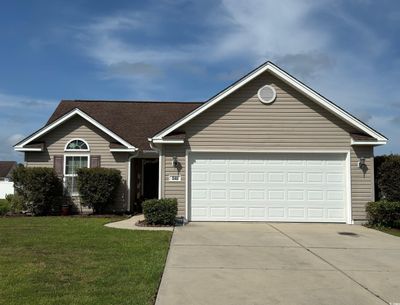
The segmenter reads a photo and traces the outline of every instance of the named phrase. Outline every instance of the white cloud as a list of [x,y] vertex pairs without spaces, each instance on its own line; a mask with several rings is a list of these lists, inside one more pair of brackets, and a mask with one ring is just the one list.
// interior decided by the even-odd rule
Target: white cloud
[[[86,55],[97,62],[102,69],[101,78],[127,80],[130,87],[134,88],[135,95],[144,96],[156,92],[161,94],[160,99],[171,92],[171,84],[174,80],[169,76],[173,70],[196,77],[227,81],[233,81],[245,73],[249,66],[255,66],[266,60],[272,60],[292,74],[338,104],[366,121],[374,127],[379,129],[380,121],[374,118],[378,115],[388,121],[400,93],[397,84],[392,84],[387,80],[391,77],[388,71],[384,78],[381,71],[377,71],[377,66],[372,64],[373,60],[387,51],[390,46],[386,39],[377,34],[373,25],[369,24],[344,9],[345,3],[328,0],[316,1],[283,0],[279,1],[263,0],[242,1],[236,0],[222,0],[219,4],[202,12],[201,21],[207,30],[194,32],[191,39],[177,39],[174,44],[165,40],[157,41],[160,36],[170,36],[168,25],[170,15],[165,14],[164,4],[154,4],[148,9],[132,12],[122,12],[102,18],[93,19],[87,24],[79,28],[79,44]],[[381,96],[382,86],[386,86],[385,90],[386,94],[385,101]],[[382,126],[386,130],[391,130],[393,124]],[[352,37],[354,44],[346,47]],[[392,76],[396,76],[397,70],[393,69]],[[363,52],[356,52],[352,47]],[[369,5],[368,1],[361,5]],[[383,103],[388,107],[380,107]]]
[[4,93],[0,93],[0,110],[1,114],[0,127],[0,149],[0,160],[17,160],[21,163],[23,155],[13,150],[13,146],[27,135],[39,127],[47,119],[48,113],[56,106],[56,101],[19,95]]
[[26,109],[33,108],[54,107],[55,103],[54,101],[45,99],[29,97],[20,95],[9,94],[3,93],[0,92],[0,108],[21,108]]
[[225,11],[227,24],[224,26],[228,29],[228,33],[221,35],[217,42],[215,55],[222,58],[229,54],[253,56],[256,61],[265,61],[266,57],[312,52],[325,46],[327,38],[322,31],[307,22],[308,18],[313,11],[320,6],[319,1],[300,1],[290,0],[272,1],[258,0],[250,1],[224,0],[222,3]]
[[[156,65],[164,67],[190,62],[216,63],[221,60],[242,56],[250,58],[253,64],[262,62],[269,58],[282,58],[287,54],[304,54],[317,51],[325,45],[328,38],[323,32],[307,23],[308,17],[314,10],[320,6],[319,2],[290,0],[276,1],[255,0],[251,2],[224,0],[216,11],[204,12],[204,19],[208,24],[210,30],[203,34],[204,37],[194,37],[193,41],[188,41],[171,45],[153,43],[147,45],[141,42],[135,42],[135,37],[141,35],[142,39],[151,38],[154,32],[162,33],[164,25],[168,20],[162,20],[158,14],[162,7],[152,6],[151,11],[127,12],[101,18],[94,19],[89,23],[78,28],[80,32],[77,36],[81,47],[87,55],[106,67],[106,74],[122,76],[109,68],[123,63],[132,67],[136,65]],[[130,69],[132,75],[139,74],[141,69]],[[129,73],[124,73],[124,77],[129,77]],[[212,18],[218,14],[218,19]]]

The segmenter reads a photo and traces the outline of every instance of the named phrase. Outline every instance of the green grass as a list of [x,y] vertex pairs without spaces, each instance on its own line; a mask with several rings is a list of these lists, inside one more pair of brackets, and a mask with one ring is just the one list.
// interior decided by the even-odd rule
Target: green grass
[[378,230],[386,233],[389,234],[400,237],[400,229],[392,228],[388,228],[382,227],[384,228],[378,228]]
[[99,218],[67,217],[18,217],[16,218],[0,218],[0,304],[8,305],[27,304],[43,305],[52,304],[71,304],[75,305],[84,304],[153,304],[163,270],[172,232],[160,231],[134,231],[109,228],[102,226],[111,219]]

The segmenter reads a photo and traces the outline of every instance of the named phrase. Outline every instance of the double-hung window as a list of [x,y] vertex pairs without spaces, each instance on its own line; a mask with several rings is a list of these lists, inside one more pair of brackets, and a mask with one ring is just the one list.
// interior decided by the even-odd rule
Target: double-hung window
[[64,183],[66,192],[71,196],[75,196],[79,195],[77,184],[77,170],[80,168],[85,168],[89,167],[89,154],[79,154],[79,152],[88,152],[89,148],[88,144],[84,140],[78,139],[74,139],[68,143],[65,147],[65,152],[72,152],[74,153],[64,155]]

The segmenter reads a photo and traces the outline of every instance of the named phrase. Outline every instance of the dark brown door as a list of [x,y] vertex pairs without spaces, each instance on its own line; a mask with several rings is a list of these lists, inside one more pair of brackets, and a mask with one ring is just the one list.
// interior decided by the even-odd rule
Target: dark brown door
[[159,167],[158,160],[153,160],[155,161],[150,162],[146,160],[143,167],[143,196],[145,200],[147,199],[151,199],[158,198],[158,181]]

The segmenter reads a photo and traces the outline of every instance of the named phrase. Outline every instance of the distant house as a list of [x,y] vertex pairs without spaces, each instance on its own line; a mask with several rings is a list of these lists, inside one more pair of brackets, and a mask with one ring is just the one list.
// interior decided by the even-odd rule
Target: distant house
[[17,166],[17,162],[13,161],[0,161],[0,181],[10,181],[11,179],[12,172]]
[[17,166],[17,162],[13,161],[0,161],[0,199],[4,199],[8,194],[14,194],[14,185],[12,181],[11,180],[11,176],[13,171]]
[[66,191],[73,197],[79,198],[76,182],[76,169],[82,167],[103,167],[120,169],[124,182],[116,209],[131,210],[139,205],[143,199],[161,197],[178,198],[178,214],[189,221],[269,221],[336,222],[352,223],[366,221],[365,205],[374,199],[374,181],[373,176],[374,147],[388,142],[384,136],[296,79],[272,63],[267,62],[203,103],[164,102],[92,101],[62,101],[44,126],[14,146],[15,150],[24,152],[26,167],[43,166],[52,167],[64,181]]

